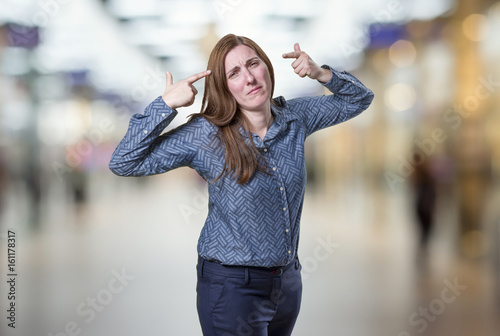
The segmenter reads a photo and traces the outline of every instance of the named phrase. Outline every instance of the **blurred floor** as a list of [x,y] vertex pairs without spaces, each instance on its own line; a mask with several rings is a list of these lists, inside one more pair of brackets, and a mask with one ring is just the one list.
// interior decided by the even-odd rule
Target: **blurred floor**
[[[197,238],[206,214],[206,194],[204,185],[197,179],[185,179],[194,172],[185,169],[143,179],[121,178],[105,174],[92,176],[88,203],[81,207],[76,215],[70,201],[59,194],[64,191],[52,189],[52,195],[43,208],[40,234],[34,234],[21,224],[13,227],[10,223],[25,221],[27,204],[22,203],[22,190],[10,193],[3,219],[4,227],[17,228],[19,277],[17,327],[14,333],[2,323],[1,335],[88,335],[97,336],[122,335],[201,335],[196,311],[195,298],[196,275],[195,271]],[[294,335],[399,336],[418,335],[491,336],[500,334],[499,302],[495,287],[496,278],[490,260],[469,261],[456,257],[453,201],[440,205],[436,226],[430,247],[428,264],[418,263],[416,255],[416,230],[407,190],[392,192],[371,188],[359,181],[331,188],[327,194],[308,189],[303,212],[299,253],[303,266],[303,302]],[[3,257],[0,264],[3,273],[6,267]]]

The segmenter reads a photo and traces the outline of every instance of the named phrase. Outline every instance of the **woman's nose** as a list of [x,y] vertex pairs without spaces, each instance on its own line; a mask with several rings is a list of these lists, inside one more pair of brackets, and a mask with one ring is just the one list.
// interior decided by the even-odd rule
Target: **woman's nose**
[[253,83],[254,81],[254,77],[252,73],[248,70],[245,70],[245,73],[244,73],[246,81],[248,82],[246,83]]

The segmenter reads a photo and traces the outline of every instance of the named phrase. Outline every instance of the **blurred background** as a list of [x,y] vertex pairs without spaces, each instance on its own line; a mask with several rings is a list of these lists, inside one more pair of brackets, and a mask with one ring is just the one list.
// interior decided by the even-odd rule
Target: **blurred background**
[[[192,170],[184,167],[161,175],[137,178],[115,177],[107,168],[111,154],[126,132],[130,115],[142,112],[149,102],[163,93],[166,71],[172,72],[176,81],[205,69],[209,53],[219,38],[229,33],[250,37],[266,51],[274,66],[276,77],[275,96],[292,97],[327,94],[317,82],[298,77],[281,54],[292,50],[296,41],[316,62],[351,72],[376,94],[371,107],[352,121],[314,133],[307,141],[308,182],[302,218],[299,253],[303,266],[303,302],[294,335],[406,336],[413,335],[500,335],[500,290],[500,61],[500,0],[309,0],[183,0],[0,0],[0,202],[2,335],[201,335],[196,309],[196,243],[207,212],[207,184]],[[8,328],[7,243],[7,230],[16,232],[16,329]],[[200,109],[204,81],[195,83],[200,92],[194,105],[181,110],[169,129],[185,122],[185,116]]]

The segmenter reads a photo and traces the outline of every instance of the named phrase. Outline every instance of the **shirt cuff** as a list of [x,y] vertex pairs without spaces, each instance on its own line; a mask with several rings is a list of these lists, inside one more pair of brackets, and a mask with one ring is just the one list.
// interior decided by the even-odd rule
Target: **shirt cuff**
[[162,96],[158,96],[155,100],[153,100],[145,110],[144,116],[150,117],[154,120],[158,122],[163,120],[171,115],[174,117],[178,114],[177,110],[173,109],[166,104],[163,99]]
[[331,92],[333,92],[342,87],[348,82],[347,84],[351,83],[356,85],[360,84],[363,85],[358,79],[351,74],[346,71],[339,71],[334,69],[328,65],[325,64],[320,67],[332,71],[332,76],[330,80],[326,83],[319,82],[330,89],[335,90]]
[[152,134],[156,136],[158,134],[177,116],[178,112],[174,109],[170,108],[163,100],[161,96],[159,96],[148,105],[145,109],[144,114],[136,114],[133,123],[142,125],[141,131],[143,138]]

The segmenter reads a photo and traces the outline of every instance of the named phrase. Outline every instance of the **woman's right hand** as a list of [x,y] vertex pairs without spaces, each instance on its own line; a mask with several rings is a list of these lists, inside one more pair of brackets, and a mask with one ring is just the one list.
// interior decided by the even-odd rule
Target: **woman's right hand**
[[207,70],[191,76],[183,80],[179,81],[174,84],[172,74],[169,72],[166,73],[166,88],[164,93],[162,97],[164,101],[170,108],[175,109],[179,107],[183,107],[192,105],[194,101],[195,96],[198,92],[192,84],[199,80],[211,74],[211,70]]

